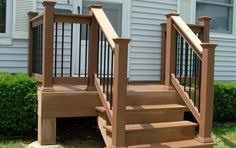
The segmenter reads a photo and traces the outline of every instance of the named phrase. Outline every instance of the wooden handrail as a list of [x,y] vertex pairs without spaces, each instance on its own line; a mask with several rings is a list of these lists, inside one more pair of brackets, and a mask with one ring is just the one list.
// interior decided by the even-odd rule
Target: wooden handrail
[[61,13],[55,13],[55,22],[71,23],[86,24],[90,24],[90,23],[92,16],[88,15],[75,14]]
[[200,59],[202,58],[202,55],[203,49],[201,45],[202,43],[201,41],[193,32],[188,26],[181,18],[180,16],[171,16],[171,18],[173,21],[175,29],[185,38],[188,43],[194,50]]
[[92,7],[90,8],[97,21],[103,32],[108,42],[112,49],[116,48],[115,47],[115,43],[113,39],[118,38],[118,36],[116,32],[108,19],[105,13],[101,7]]

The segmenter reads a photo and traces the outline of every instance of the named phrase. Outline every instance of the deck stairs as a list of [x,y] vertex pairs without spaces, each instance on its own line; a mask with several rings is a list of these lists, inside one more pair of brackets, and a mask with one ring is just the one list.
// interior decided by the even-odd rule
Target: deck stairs
[[[208,144],[204,144],[199,142],[195,139],[195,129],[198,125],[195,123],[190,121],[184,120],[184,112],[186,109],[186,107],[179,96],[176,90],[167,88],[163,85],[155,85],[139,85],[134,86],[130,85],[128,88],[128,96],[126,104],[126,115],[125,119],[126,123],[125,130],[126,147],[131,148],[212,148],[212,143]],[[97,106],[96,109],[98,114],[97,118],[97,122],[107,147],[111,146],[112,127],[107,117],[104,106]]]

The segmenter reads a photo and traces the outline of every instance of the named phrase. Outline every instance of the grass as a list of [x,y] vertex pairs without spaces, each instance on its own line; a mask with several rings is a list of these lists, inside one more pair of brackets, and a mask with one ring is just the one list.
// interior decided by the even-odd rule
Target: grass
[[[213,131],[212,136],[214,140],[215,144],[214,148],[236,148],[236,123],[230,125],[229,124],[221,125],[213,128]],[[65,135],[62,134],[60,139],[58,139],[60,142],[62,144],[69,147],[74,147],[80,146],[85,143],[86,143],[86,146],[83,147],[101,147],[101,144],[100,146],[98,145],[94,146],[98,141],[102,140],[103,139],[89,138],[91,139],[79,137],[78,135],[74,135],[72,134],[74,133],[70,133],[67,129],[67,133],[69,135]],[[0,140],[0,148],[26,148],[28,144],[34,141],[35,140]],[[87,129],[84,129],[79,132],[78,131],[75,133],[84,133],[88,132],[90,136],[90,134],[96,129],[91,129],[93,130],[89,132],[87,131],[83,131]],[[68,136],[71,135],[73,135],[71,139],[71,136]],[[97,142],[93,142],[94,140],[97,141]],[[74,136],[74,140],[73,141],[73,136]],[[87,141],[91,141],[92,142],[87,142]]]
[[212,136],[214,140],[214,142],[217,144],[213,147],[216,148],[236,148],[236,124],[234,123],[235,124],[227,125],[223,125],[215,127],[214,126]]
[[28,144],[28,142],[20,140],[0,140],[0,148],[26,148]]

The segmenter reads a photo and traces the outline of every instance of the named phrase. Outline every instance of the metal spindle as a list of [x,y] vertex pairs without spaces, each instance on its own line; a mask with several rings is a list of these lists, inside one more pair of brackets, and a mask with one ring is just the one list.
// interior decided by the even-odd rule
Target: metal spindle
[[187,83],[186,85],[186,80],[188,76],[188,53],[189,47],[187,42],[185,42],[185,70],[184,83],[184,89],[186,92],[186,87]]
[[72,56],[73,50],[73,23],[71,23],[71,41],[70,45],[71,43],[70,56],[70,77],[72,77],[72,58],[73,54]]
[[103,93],[105,93],[105,77],[106,73],[105,75],[106,63],[106,47],[107,41],[105,41],[104,48],[104,61],[103,65],[104,63],[103,70]]
[[54,74],[55,78],[57,75],[57,49],[58,51],[57,46],[58,42],[57,44],[58,40],[58,24],[56,21],[56,25],[55,38],[55,56],[54,69]]
[[79,43],[79,58],[78,71],[78,75],[80,78],[81,72],[81,57],[82,43],[81,45],[82,41],[82,24],[80,24],[80,30]]
[[107,89],[106,87],[107,91],[107,97],[110,101],[109,96],[109,70],[110,62],[109,64],[110,60],[109,62],[110,58],[110,48],[108,44],[107,48],[108,52],[107,66]]
[[181,38],[180,45],[181,43],[180,49],[181,47],[180,60],[180,84],[182,84],[182,79],[183,65],[183,51],[184,53],[183,49],[184,51],[183,46],[183,41],[184,43],[183,38],[181,35],[181,37],[180,40]]
[[[103,51],[103,39],[104,35],[102,31],[101,32],[101,38],[100,51],[100,78],[102,78],[102,65]],[[101,81],[100,80],[100,82],[101,82]]]
[[61,56],[61,77],[63,77],[63,72],[64,74],[63,69],[64,64],[63,66],[64,62],[63,64],[64,60],[64,23],[62,23],[62,43]]
[[111,92],[110,101],[110,109],[112,109],[113,93],[112,89],[113,87],[113,74],[114,68],[113,70],[114,58],[114,52],[112,48],[112,52],[111,55],[112,53],[111,58],[112,58],[111,61],[111,83],[110,88]]
[[190,63],[189,68],[189,95],[191,98],[191,94],[192,82],[192,77],[191,79],[192,73],[192,53],[193,51],[191,47],[190,50],[190,61],[189,65]]
[[86,33],[85,46],[85,78],[87,75],[87,66],[88,52],[88,24],[86,24]]

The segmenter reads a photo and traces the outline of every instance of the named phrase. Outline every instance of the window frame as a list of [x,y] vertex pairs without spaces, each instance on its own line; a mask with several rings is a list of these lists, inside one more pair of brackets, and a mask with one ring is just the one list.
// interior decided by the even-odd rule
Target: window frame
[[232,24],[231,28],[232,27],[230,32],[228,33],[223,33],[211,31],[211,35],[214,37],[221,38],[236,38],[236,26],[235,28],[236,22],[235,23],[236,19],[236,1],[234,0],[232,0],[232,4],[227,4],[215,2],[212,2],[200,0],[194,0],[196,1],[195,4],[195,12],[194,10],[195,14],[194,13],[196,19],[196,15],[197,3],[204,4],[208,4],[216,6],[224,6],[231,7],[232,9],[232,14],[231,18]]
[[12,20],[12,13],[13,15],[12,11],[13,13],[12,8],[12,2],[14,1],[6,0],[6,29],[5,33],[0,33],[0,38],[4,37],[3,38],[9,37],[7,38],[11,37],[12,29],[12,22],[11,24]]

